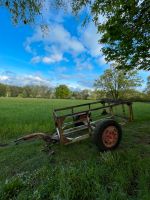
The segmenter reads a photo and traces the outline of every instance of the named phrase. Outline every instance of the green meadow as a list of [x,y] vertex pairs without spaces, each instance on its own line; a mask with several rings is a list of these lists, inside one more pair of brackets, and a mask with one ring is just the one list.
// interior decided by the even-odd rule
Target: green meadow
[[[18,200],[36,200],[40,199],[61,200],[150,200],[150,103],[133,103],[134,117],[134,121],[127,124],[123,127],[123,137],[119,148],[112,152],[100,153],[96,147],[90,139],[67,146],[62,146],[57,144],[52,147],[55,151],[54,155],[50,156],[42,150],[44,143],[38,140],[27,142],[17,145],[0,148],[0,200],[7,200],[11,199]],[[0,143],[5,143],[10,142],[15,139],[29,133],[37,132],[54,133],[53,109],[88,102],[87,100],[76,100],[34,99],[12,98],[0,98]]]

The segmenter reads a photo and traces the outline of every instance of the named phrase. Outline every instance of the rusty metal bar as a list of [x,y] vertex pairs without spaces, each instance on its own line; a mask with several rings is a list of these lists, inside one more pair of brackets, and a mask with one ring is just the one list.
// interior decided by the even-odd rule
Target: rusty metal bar
[[97,101],[95,102],[88,103],[84,104],[81,104],[73,106],[70,106],[63,108],[54,109],[54,111],[57,111],[55,112],[69,109],[80,107],[88,106],[94,104],[102,103],[104,101]]
[[[133,116],[132,103],[128,101],[107,101],[107,102],[100,100],[102,101],[93,102],[79,105],[66,107],[66,108],[55,109],[53,114],[54,116],[55,123],[56,129],[58,133],[61,145],[62,144],[66,144],[73,143],[73,142],[81,140],[90,136],[93,130],[93,125],[96,125],[96,121],[94,122],[95,121],[91,121],[91,112],[104,109],[109,109],[109,113],[107,114],[112,115],[108,118],[116,117],[114,116],[119,117],[126,120],[131,121],[133,120]],[[119,105],[122,105],[123,115],[125,114],[124,105],[127,105],[129,109],[129,113],[128,117],[123,116],[121,115],[117,115],[113,112],[113,108]],[[83,130],[85,129],[89,130],[88,136],[87,134],[86,134],[76,137],[67,137],[68,134],[73,134],[77,131],[79,130]],[[89,109],[87,110],[82,111],[78,112],[74,112],[74,108],[81,107],[85,107],[83,106],[88,106]],[[56,115],[58,114],[57,111],[61,111],[66,110],[69,109],[71,110],[71,113],[62,115]],[[83,122],[84,125],[79,125],[78,129],[77,127],[67,128],[67,126],[74,126],[74,124],[79,122]],[[102,106],[95,108],[91,108],[91,105],[98,104],[100,103],[104,106]],[[73,118],[73,121],[69,121],[65,123],[64,122],[66,118],[70,118],[69,117]],[[99,118],[98,122],[99,121],[107,118],[108,117],[105,118]],[[80,119],[80,116],[84,115],[86,116]],[[77,120],[76,118],[73,117],[77,117]],[[79,120],[78,118],[79,115]],[[93,118],[95,117],[94,115]]]
[[54,111],[57,111],[55,112],[60,111],[74,108],[87,106],[95,104],[99,104],[99,103],[103,104],[108,103],[121,104],[125,103],[123,104],[128,104],[132,103],[126,100],[125,101],[123,100],[117,100],[119,101],[115,100],[105,99],[107,100],[102,100],[88,103],[84,104],[74,105],[76,106],[70,106],[63,108],[54,109]]
[[125,103],[114,103],[116,104],[112,104],[107,106],[99,107],[88,110],[80,111],[81,112],[76,112],[72,114],[68,114],[58,116],[60,117],[66,117],[79,115],[83,113],[91,111],[91,112],[94,111],[106,108],[110,108],[110,106],[113,107],[123,104],[127,104]]

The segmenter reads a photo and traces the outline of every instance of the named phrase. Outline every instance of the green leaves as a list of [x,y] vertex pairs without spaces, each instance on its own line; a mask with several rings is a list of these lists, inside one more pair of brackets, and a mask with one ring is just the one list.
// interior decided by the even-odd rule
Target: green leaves
[[38,0],[19,0],[5,0],[7,1],[0,0],[0,6],[3,6],[7,8],[11,14],[12,16],[12,20],[14,24],[22,23],[27,24],[34,23],[37,16],[41,14],[42,5],[42,1]]
[[112,66],[111,68],[104,71],[104,74],[101,75],[97,81],[96,79],[94,86],[98,89],[104,90],[110,97],[114,99],[123,98],[125,97],[125,93],[129,90],[141,85],[141,80],[138,76],[136,71],[132,71],[128,72],[125,73],[125,71],[116,69],[115,66]]
[[71,92],[67,86],[65,85],[59,85],[56,89],[55,93],[56,97],[56,98],[63,99],[69,98]]
[[[101,33],[101,38],[99,42],[105,46],[102,49],[107,61],[119,62],[118,69],[123,69],[127,70],[138,69],[150,70],[150,0],[144,0],[143,1],[137,0],[130,0],[126,1],[122,0],[114,0],[116,1],[108,0],[95,0],[91,2],[87,1],[79,0],[74,0],[74,4],[77,12],[86,5],[90,7],[91,14],[96,25],[99,33]],[[98,20],[100,15],[107,19],[103,22]]]
[[[110,3],[112,5],[112,9],[107,5],[99,4],[100,8],[102,5],[104,10],[105,10],[105,14],[107,18],[107,22],[102,24],[98,24],[98,30],[102,33],[102,37],[100,43],[104,43],[103,53],[105,54],[107,61],[116,61],[114,62],[120,61],[121,65],[118,65],[118,69],[141,69],[150,70],[150,61],[149,59],[150,55],[149,51],[150,45],[150,33],[149,35],[150,29],[150,9],[148,9],[148,2],[144,1],[140,5],[139,1],[132,1],[125,2],[127,1],[118,1],[121,3],[114,3],[114,5]],[[148,14],[143,18],[141,14],[143,6],[145,6],[145,12]],[[99,13],[93,13],[97,15]],[[147,21],[148,23],[144,23]],[[113,13],[110,15],[108,14]],[[98,12],[101,13],[101,11]]]

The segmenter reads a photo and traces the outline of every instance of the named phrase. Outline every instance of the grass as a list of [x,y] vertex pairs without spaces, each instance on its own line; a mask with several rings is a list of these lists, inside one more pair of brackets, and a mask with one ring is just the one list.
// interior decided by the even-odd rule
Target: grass
[[[106,200],[150,200],[150,111],[150,104],[140,103],[135,103],[133,107],[135,119],[134,122],[130,123],[123,128],[123,138],[120,146],[116,151],[112,152],[100,153],[90,139],[64,147],[59,145],[54,146],[55,156],[49,156],[41,150],[43,146],[43,141],[33,141],[16,146],[13,146],[0,149],[0,200],[15,199],[30,199],[35,200],[39,199],[76,200],[84,199],[89,200],[101,199]],[[78,100],[57,100],[35,99],[0,98],[0,143],[4,142],[8,142],[27,133],[38,131],[47,132],[53,132],[54,128],[54,124],[52,118],[52,112],[54,108],[83,103],[86,101]]]

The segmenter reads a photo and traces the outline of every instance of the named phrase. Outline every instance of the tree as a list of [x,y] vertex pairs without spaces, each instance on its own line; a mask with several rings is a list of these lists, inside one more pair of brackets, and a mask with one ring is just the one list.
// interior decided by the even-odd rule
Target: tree
[[52,90],[46,86],[42,85],[33,85],[35,86],[30,86],[31,91],[30,96],[36,98],[34,97],[43,98],[49,98],[51,96]]
[[3,98],[6,94],[6,86],[5,85],[0,83],[0,97],[3,96]]
[[115,66],[112,66],[111,68],[104,71],[104,74],[101,75],[98,80],[96,80],[94,85],[96,88],[97,89],[104,90],[107,94],[110,97],[114,99],[124,98],[126,93],[129,89],[133,89],[136,87],[141,85],[141,81],[140,77],[137,76],[137,72],[135,71],[130,71],[126,73],[124,71],[116,69]]
[[13,21],[16,24],[20,22],[20,21],[24,23],[24,24],[28,24],[34,22],[36,17],[41,14],[42,5],[42,1],[38,0],[30,1],[32,0],[0,0],[0,6],[6,7],[9,11],[11,13]]
[[87,100],[90,95],[90,91],[87,89],[85,89],[81,91],[81,93],[82,99],[83,99]]
[[[106,61],[113,61],[119,63],[118,68],[127,70],[138,69],[150,70],[150,53],[149,49],[150,45],[150,0],[113,0],[72,0],[68,1],[64,0],[56,0],[52,1],[42,0],[43,1],[37,0],[32,1],[30,0],[0,0],[0,5],[7,7],[11,14],[14,22],[17,23],[20,21],[26,24],[34,22],[38,15],[42,15],[42,9],[46,2],[52,5],[54,4],[56,8],[65,7],[65,2],[71,5],[73,12],[77,14],[81,10],[88,6],[89,18],[92,18],[96,25],[98,31],[101,35],[100,41],[103,45],[102,52],[104,53]],[[102,15],[105,20],[99,20]]]
[[10,85],[6,85],[6,97],[11,97],[11,86]]
[[22,94],[22,88],[17,86],[9,86],[7,87],[7,91],[8,97],[10,95],[12,97],[17,97],[21,92]]
[[69,98],[71,92],[67,86],[65,85],[60,85],[57,87],[56,88],[55,94],[56,98],[63,99]]
[[[98,32],[101,33],[100,43],[104,44],[102,50],[104,54],[107,61],[113,61],[121,63],[117,67],[120,69],[124,69],[128,70],[133,69],[139,69],[150,70],[150,9],[150,1],[146,0],[140,1],[142,0],[114,0],[116,1],[108,0],[92,0],[94,1],[86,0],[74,0],[73,3],[74,11],[78,12],[83,7],[89,5],[93,19],[97,27]],[[103,21],[98,21],[102,15],[105,20]]]
[[97,89],[93,91],[91,97],[93,99],[97,99],[95,100],[106,98],[107,96],[105,95],[107,95],[105,91],[103,90],[98,89],[100,88],[95,88]]
[[23,89],[22,96],[25,98],[27,98],[31,96],[31,87],[29,86],[24,86]]
[[[52,9],[55,8],[59,9],[59,8],[63,6],[65,8],[66,3],[65,2],[64,0],[55,0],[51,1],[43,0],[0,0],[0,6],[7,8],[11,15],[13,23],[15,24],[22,23],[26,25],[27,24],[32,24],[36,22],[37,25],[37,19],[41,21],[40,22],[39,22],[42,28],[45,28],[45,24],[43,16],[43,12],[49,7]],[[46,6],[46,9],[45,8]],[[41,17],[41,20],[40,19]]]
[[146,93],[150,95],[150,75],[149,77],[148,75],[147,80]]
[[73,91],[72,93],[72,97],[76,99],[82,99],[80,91]]

